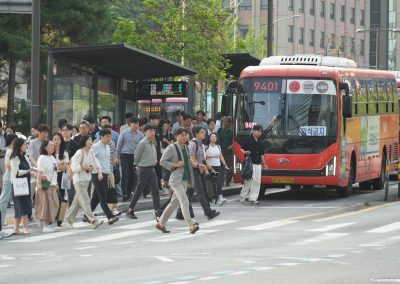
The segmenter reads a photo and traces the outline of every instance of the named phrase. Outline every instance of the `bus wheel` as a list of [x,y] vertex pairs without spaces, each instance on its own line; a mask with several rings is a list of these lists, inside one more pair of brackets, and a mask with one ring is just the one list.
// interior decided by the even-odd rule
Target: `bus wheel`
[[265,185],[261,185],[260,188],[259,195],[257,200],[263,200],[267,199],[265,194],[267,186]]
[[382,158],[381,166],[381,170],[380,177],[374,180],[372,184],[373,191],[374,190],[380,190],[384,189],[386,181],[386,166],[387,162],[386,158],[386,154],[383,153]]
[[345,187],[338,187],[337,190],[337,196],[340,197],[348,197],[351,195],[352,187],[352,186],[354,182],[354,167],[352,162],[350,165],[349,176],[348,185]]
[[290,185],[290,189],[293,190],[300,190],[301,189],[301,185]]
[[366,181],[364,182],[360,182],[359,185],[360,190],[370,190],[371,188],[371,183],[370,181]]

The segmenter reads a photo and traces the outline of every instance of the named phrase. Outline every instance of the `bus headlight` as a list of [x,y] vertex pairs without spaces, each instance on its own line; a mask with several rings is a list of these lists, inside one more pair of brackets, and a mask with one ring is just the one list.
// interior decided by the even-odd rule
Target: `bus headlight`
[[333,157],[328,163],[325,167],[325,175],[328,176],[335,176],[336,172],[336,157]]

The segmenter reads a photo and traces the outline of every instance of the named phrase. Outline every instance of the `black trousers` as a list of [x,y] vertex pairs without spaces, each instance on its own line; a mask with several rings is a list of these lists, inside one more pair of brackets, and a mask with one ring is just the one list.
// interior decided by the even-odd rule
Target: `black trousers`
[[107,204],[108,179],[108,175],[107,174],[103,174],[103,178],[100,182],[98,179],[98,175],[96,174],[92,174],[92,181],[94,186],[94,190],[92,195],[90,205],[91,205],[91,209],[93,212],[100,202],[101,207],[103,211],[107,217],[109,219],[113,217],[113,215],[110,209]]
[[134,209],[138,200],[142,194],[144,189],[148,186],[151,189],[154,210],[157,211],[160,207],[160,203],[159,190],[157,184],[157,178],[154,167],[137,167],[138,180],[137,185],[135,190],[134,195],[128,208]]
[[124,195],[131,196],[134,188],[135,188],[137,179],[136,176],[136,172],[134,168],[134,155],[132,154],[121,154],[120,157],[120,161],[122,173],[121,183],[122,189],[122,194]]

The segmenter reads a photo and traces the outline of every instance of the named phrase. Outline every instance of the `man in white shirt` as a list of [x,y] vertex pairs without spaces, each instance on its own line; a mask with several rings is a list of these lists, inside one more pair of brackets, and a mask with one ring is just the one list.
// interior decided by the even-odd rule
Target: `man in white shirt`
[[101,167],[103,178],[99,179],[97,174],[92,174],[92,181],[94,186],[95,192],[92,196],[91,203],[91,208],[92,212],[96,208],[99,202],[103,211],[107,216],[109,225],[114,223],[120,219],[118,217],[113,215],[110,209],[107,204],[107,194],[109,178],[111,175],[113,168],[111,162],[111,154],[109,144],[111,140],[111,133],[109,129],[103,129],[99,131],[100,137],[100,141],[92,146],[91,150],[98,161]]

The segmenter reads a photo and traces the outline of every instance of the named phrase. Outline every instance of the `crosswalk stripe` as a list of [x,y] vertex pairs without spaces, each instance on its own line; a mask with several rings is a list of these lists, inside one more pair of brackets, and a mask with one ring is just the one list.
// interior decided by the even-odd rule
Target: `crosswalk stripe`
[[[125,230],[138,229],[146,227],[154,226],[156,225],[156,221],[154,220],[150,220],[152,221],[145,221],[143,222],[126,225],[115,227],[111,229],[115,230]],[[176,219],[172,219],[167,222],[169,223],[177,221]]]
[[240,221],[238,220],[216,220],[212,221],[202,224],[199,225],[201,229],[206,228],[210,228],[224,225],[229,224]]
[[348,233],[324,233],[313,238],[301,240],[297,242],[292,243],[291,245],[298,245],[298,246],[311,244],[314,243],[323,241],[330,240],[342,237],[349,235]]
[[385,233],[393,231],[400,229],[400,222],[396,222],[380,227],[367,231],[367,233]]
[[326,232],[337,229],[341,228],[355,224],[355,222],[351,222],[353,223],[342,223],[331,225],[326,226],[319,228],[307,230],[305,231],[316,232]]
[[78,231],[72,230],[68,230],[70,231],[57,232],[41,235],[24,238],[19,239],[15,240],[11,240],[10,242],[23,243],[31,243],[38,242],[46,240],[54,239],[63,237],[77,234],[85,232],[87,232],[90,230],[76,230]]
[[400,240],[400,236],[393,236],[395,237],[390,237],[385,239],[373,242],[364,244],[361,244],[358,246],[363,247],[382,247],[390,244],[394,242],[398,242]]
[[196,234],[190,234],[189,232],[185,232],[174,234],[170,234],[164,235],[161,237],[154,238],[146,241],[157,242],[171,242],[183,239],[196,237],[199,236],[216,232],[219,230],[204,230],[200,229]]
[[245,230],[260,231],[270,229],[287,225],[299,222],[300,221],[293,220],[283,219],[285,220],[280,220],[264,223],[256,225],[249,226],[237,228],[239,230]]
[[151,232],[155,232],[155,229],[154,231],[146,230],[131,230],[133,231],[128,231],[112,234],[102,236],[88,239],[78,241],[78,242],[83,243],[95,243],[102,242],[119,239],[132,236],[137,235],[143,234]]

